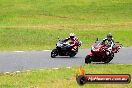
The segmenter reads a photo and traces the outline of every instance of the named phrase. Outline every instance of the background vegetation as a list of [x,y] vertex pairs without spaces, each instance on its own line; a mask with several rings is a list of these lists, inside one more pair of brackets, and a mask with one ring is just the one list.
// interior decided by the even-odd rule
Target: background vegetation
[[70,32],[75,32],[76,34],[83,43],[82,48],[86,48],[90,47],[93,42],[95,41],[96,37],[103,38],[105,37],[108,32],[112,33],[116,41],[118,41],[124,45],[125,46],[131,46],[132,44],[132,35],[131,37],[132,31],[132,1],[130,0],[91,0],[69,0],[71,1],[63,0],[18,0],[0,0],[0,50],[35,50],[50,49],[54,48],[57,41],[58,36],[60,36],[60,38],[64,38],[68,36]]

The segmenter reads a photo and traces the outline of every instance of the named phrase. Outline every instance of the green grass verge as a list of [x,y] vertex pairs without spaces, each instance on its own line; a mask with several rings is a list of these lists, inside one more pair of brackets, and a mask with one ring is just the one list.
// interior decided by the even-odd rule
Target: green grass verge
[[88,48],[94,43],[96,38],[99,37],[100,39],[104,39],[102,38],[106,37],[107,33],[111,32],[112,33],[115,40],[123,44],[123,46],[131,46],[132,44],[132,35],[131,37],[132,32],[131,28],[117,28],[115,27],[111,28],[107,28],[103,27],[103,29],[99,27],[91,29],[57,29],[28,29],[24,28],[14,29],[10,28],[12,29],[6,28],[8,29],[0,29],[0,49],[1,51],[6,50],[36,50],[51,49],[55,48],[55,45],[58,40],[58,36],[60,36],[60,38],[64,38],[68,37],[70,32],[74,32],[79,38],[83,43],[81,47],[82,48]]
[[[0,87],[3,88],[80,88],[80,86],[76,83],[75,77],[77,70],[78,72],[78,67],[75,67],[71,68],[61,68],[56,70],[50,69],[37,70],[33,70],[29,72],[16,73],[2,74],[1,72],[0,77]],[[86,73],[93,74],[128,74],[132,75],[132,65],[117,65],[111,64],[101,65],[89,64],[91,65],[84,66]],[[132,83],[128,84],[87,84],[83,86],[81,86],[81,88],[130,88],[132,87]]]
[[67,37],[68,36],[70,32],[75,32],[79,38],[83,43],[82,48],[86,48],[90,46],[94,41],[96,37],[103,38],[105,37],[108,32],[112,32],[115,39],[115,40],[120,42],[125,46],[131,46],[132,44],[132,35],[131,37],[132,31],[132,1],[130,0],[91,0],[69,0],[71,1],[63,0],[41,0],[37,1],[31,0],[12,0],[14,1],[6,0],[0,0],[0,9],[1,7],[0,14],[0,49],[1,51],[6,50],[34,50],[51,49],[55,47],[55,43],[57,42],[57,37],[59,36],[63,38]]

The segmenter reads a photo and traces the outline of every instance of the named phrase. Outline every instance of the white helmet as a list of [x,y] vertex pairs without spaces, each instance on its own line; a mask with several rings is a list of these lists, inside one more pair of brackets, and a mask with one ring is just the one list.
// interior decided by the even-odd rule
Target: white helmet
[[74,38],[75,36],[75,34],[74,33],[70,33],[70,38]]

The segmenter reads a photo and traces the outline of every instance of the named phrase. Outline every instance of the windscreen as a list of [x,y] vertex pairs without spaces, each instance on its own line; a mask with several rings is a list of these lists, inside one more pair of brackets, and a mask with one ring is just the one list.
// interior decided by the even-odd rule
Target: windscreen
[[95,48],[99,47],[102,43],[104,41],[100,40],[102,41],[97,41],[94,45]]

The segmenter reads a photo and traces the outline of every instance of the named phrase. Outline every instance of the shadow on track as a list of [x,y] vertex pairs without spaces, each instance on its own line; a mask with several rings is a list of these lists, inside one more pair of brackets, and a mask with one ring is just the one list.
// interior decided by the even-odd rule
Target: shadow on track
[[57,56],[59,57],[51,58],[52,59],[79,59],[84,57],[75,57],[63,56]]
[[[92,63],[89,64],[105,64],[107,65],[108,64],[115,64],[113,63],[107,63],[99,62],[96,62]],[[86,65],[88,65],[87,63]]]

